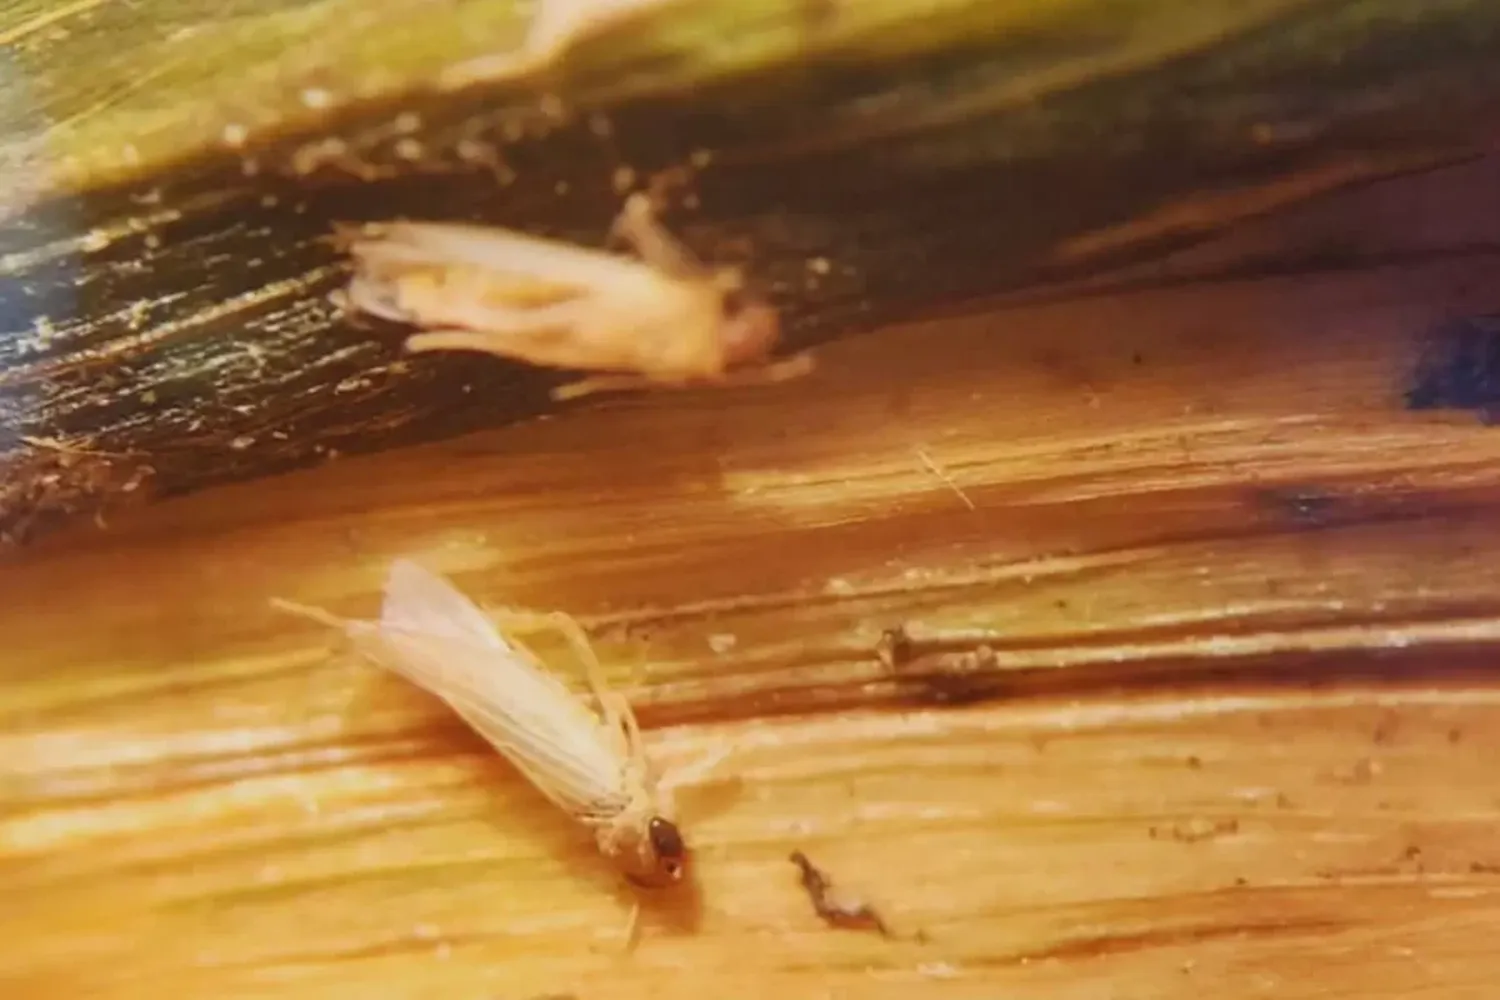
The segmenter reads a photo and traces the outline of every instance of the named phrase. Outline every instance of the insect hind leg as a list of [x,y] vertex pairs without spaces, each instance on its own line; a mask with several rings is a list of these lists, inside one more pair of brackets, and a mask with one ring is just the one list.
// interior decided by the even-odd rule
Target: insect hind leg
[[553,633],[561,636],[583,663],[588,684],[610,728],[624,734],[632,754],[637,753],[641,743],[638,722],[627,699],[608,685],[602,665],[584,629],[572,616],[560,611],[542,612],[503,608],[492,611],[491,616],[506,633]]
[[553,388],[550,394],[554,401],[562,402],[606,392],[625,392],[639,390],[649,390],[680,387],[677,383],[665,383],[647,376],[627,374],[611,374],[607,375],[590,376]]
[[685,280],[701,280],[712,273],[680,240],[670,233],[657,219],[655,206],[650,195],[638,191],[627,199],[611,230],[612,235],[628,243],[647,264],[670,277]]
[[644,390],[671,390],[697,387],[736,388],[777,384],[803,377],[814,370],[815,363],[811,354],[805,352],[758,366],[733,370],[714,378],[697,381],[668,381],[644,375],[628,374],[611,374],[588,376],[552,389],[551,396],[556,402],[568,401],[599,393]]
[[508,633],[532,634],[551,633],[562,637],[580,658],[590,676],[591,688],[596,680],[602,682],[603,668],[584,629],[572,616],[560,611],[540,612],[514,608],[499,608],[488,611],[490,616],[502,630]]

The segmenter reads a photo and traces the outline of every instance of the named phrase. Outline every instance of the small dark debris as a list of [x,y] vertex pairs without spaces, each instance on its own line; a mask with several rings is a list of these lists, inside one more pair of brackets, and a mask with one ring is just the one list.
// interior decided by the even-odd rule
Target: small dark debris
[[923,665],[932,669],[919,672],[912,670],[903,679],[919,686],[918,699],[920,703],[947,706],[974,704],[997,696],[1002,688],[996,677],[999,661],[994,651],[987,646],[981,646],[970,652],[941,654],[930,661],[923,660]]
[[881,665],[899,681],[906,693],[922,704],[954,705],[972,703],[997,695],[1000,656],[990,645],[981,643],[967,650],[939,649],[924,652],[903,625],[885,629],[874,645],[874,653]]
[[1152,840],[1171,840],[1183,843],[1195,843],[1233,834],[1239,832],[1239,821],[1234,819],[1214,820],[1198,817],[1175,823],[1167,827],[1149,827],[1148,834]]
[[903,626],[898,625],[884,630],[875,646],[876,656],[888,670],[897,670],[911,659],[913,654],[913,642]]
[[1410,410],[1446,409],[1479,411],[1480,419],[1487,424],[1494,421],[1500,401],[1500,313],[1456,319],[1443,324],[1433,332],[1419,359],[1405,401]]
[[893,936],[876,910],[864,901],[843,896],[837,891],[827,874],[815,866],[802,851],[794,851],[788,858],[799,868],[801,884],[807,893],[818,916],[831,926],[852,929],[873,929],[886,938]]
[[1253,492],[1254,504],[1276,520],[1300,527],[1312,527],[1328,525],[1337,517],[1343,504],[1341,496],[1334,492],[1313,486],[1256,487]]
[[1203,766],[1202,759],[1195,755],[1191,755],[1187,757],[1185,762],[1187,767],[1192,770],[1200,770]]

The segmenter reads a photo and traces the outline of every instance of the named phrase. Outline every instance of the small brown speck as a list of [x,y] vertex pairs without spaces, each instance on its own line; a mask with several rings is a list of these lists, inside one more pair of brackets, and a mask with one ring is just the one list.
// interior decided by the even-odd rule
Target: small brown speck
[[1335,773],[1335,780],[1348,784],[1360,785],[1367,784],[1380,773],[1380,765],[1370,758],[1366,757],[1358,760],[1346,770]]

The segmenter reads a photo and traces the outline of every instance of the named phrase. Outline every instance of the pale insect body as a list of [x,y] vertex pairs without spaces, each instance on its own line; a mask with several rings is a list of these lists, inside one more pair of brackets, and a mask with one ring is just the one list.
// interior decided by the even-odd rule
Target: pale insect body
[[507,639],[480,609],[444,579],[407,560],[397,560],[389,572],[379,621],[342,620],[313,608],[277,600],[277,606],[340,628],[365,656],[440,698],[519,769],[548,799],[593,831],[600,850],[634,881],[647,885],[679,881],[686,863],[686,848],[674,819],[670,793],[657,782],[644,755],[633,713],[625,699],[603,685],[599,666],[577,626],[564,616],[516,614],[514,620],[531,628],[561,629],[583,654],[599,712],[592,710],[557,678],[540,667],[519,643]]
[[436,223],[390,222],[340,229],[339,238],[354,262],[354,277],[336,299],[346,309],[424,328],[406,340],[408,351],[466,350],[484,352],[547,367],[604,373],[555,391],[560,399],[608,389],[782,381],[808,372],[811,363],[805,355],[774,363],[768,360],[780,336],[776,309],[744,293],[737,271],[705,267],[656,222],[648,195],[639,193],[629,198],[614,229],[640,253],[641,260],[491,227]]
[[604,29],[638,10],[662,5],[663,0],[540,0],[533,5],[534,13],[521,49],[515,51],[484,56],[463,62],[442,72],[438,80],[444,88],[455,89],[483,80],[492,80],[525,73],[555,58],[578,38]]

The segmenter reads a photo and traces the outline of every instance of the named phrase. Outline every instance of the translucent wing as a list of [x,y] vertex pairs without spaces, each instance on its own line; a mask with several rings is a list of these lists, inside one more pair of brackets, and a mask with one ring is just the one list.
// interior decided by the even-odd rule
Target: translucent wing
[[392,563],[385,586],[380,628],[428,635],[510,653],[512,649],[495,626],[475,604],[446,579],[407,559],[398,559]]
[[414,268],[470,268],[489,274],[497,292],[512,285],[517,299],[534,298],[541,302],[563,298],[567,292],[597,294],[601,289],[654,287],[660,279],[649,265],[613,254],[499,228],[442,223],[392,222],[369,227],[362,235],[348,238],[349,251],[367,274],[395,275]]
[[509,644],[484,614],[449,582],[410,561],[398,560],[390,570],[380,622],[352,622],[346,627],[351,639],[366,656],[444,700],[556,804],[579,818],[608,817],[628,804],[623,777],[626,764],[615,738],[581,699]]

